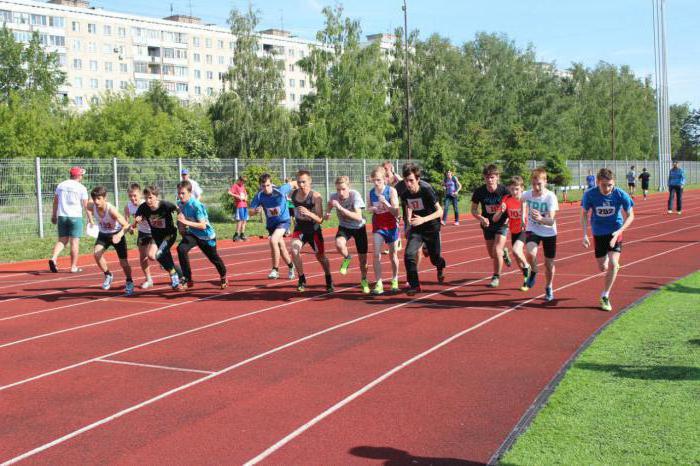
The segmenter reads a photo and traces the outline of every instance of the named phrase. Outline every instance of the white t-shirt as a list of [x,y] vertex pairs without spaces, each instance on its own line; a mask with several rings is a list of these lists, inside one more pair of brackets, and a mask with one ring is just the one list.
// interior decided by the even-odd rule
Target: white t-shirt
[[[138,231],[145,234],[151,234],[151,230],[149,225],[147,221],[144,219],[138,223],[137,228]],[[135,217],[137,211],[139,207],[145,201],[141,201],[138,206],[134,204],[130,201],[128,201],[127,206],[129,213],[131,217]]]
[[58,204],[57,215],[63,217],[77,217],[82,218],[83,201],[87,201],[88,195],[86,188],[80,182],[70,179],[59,184],[56,189],[55,193],[58,199]]
[[[196,200],[200,200],[201,196],[202,196],[203,192],[198,182],[190,178],[190,179],[187,180],[191,183],[192,187],[192,195]],[[177,190],[175,198],[178,199]]]
[[542,237],[549,237],[557,235],[556,222],[551,226],[543,224],[534,220],[532,216],[532,211],[537,210],[546,218],[551,218],[551,213],[559,210],[558,200],[555,194],[551,191],[545,189],[540,197],[536,197],[531,190],[525,192],[522,197],[522,202],[526,202],[528,207],[528,218],[526,230]]

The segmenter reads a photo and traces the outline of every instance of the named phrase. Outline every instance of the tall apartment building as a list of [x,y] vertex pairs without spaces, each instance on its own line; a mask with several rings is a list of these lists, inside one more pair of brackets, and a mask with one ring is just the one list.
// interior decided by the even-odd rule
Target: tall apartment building
[[[67,73],[67,83],[60,90],[76,108],[82,109],[99,100],[106,91],[120,91],[133,85],[138,93],[143,93],[156,81],[161,81],[166,89],[184,103],[197,102],[214,96],[222,89],[224,76],[233,61],[235,39],[228,28],[202,24],[198,18],[182,15],[176,15],[161,19],[118,13],[90,7],[88,0],[52,0],[45,2],[26,0],[0,0],[0,23],[8,27],[18,41],[28,42],[33,32],[38,31],[46,50],[57,52],[61,68]],[[298,66],[297,61],[306,56],[315,42],[294,37],[286,31],[271,29],[259,33],[260,54],[272,54],[283,63],[286,98],[281,104],[289,108],[297,108],[303,96],[312,91],[309,78]]]

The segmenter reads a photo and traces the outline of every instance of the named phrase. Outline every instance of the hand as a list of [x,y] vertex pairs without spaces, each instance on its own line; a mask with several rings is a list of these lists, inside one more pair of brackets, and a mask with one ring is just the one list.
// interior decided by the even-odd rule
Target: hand
[[56,215],[52,215],[51,219],[51,223],[53,224],[57,224],[57,217]]
[[419,216],[415,215],[410,220],[411,227],[412,226],[417,226],[421,225],[426,222],[425,221],[424,217]]
[[536,209],[532,209],[531,211],[531,215],[533,219],[534,220],[538,222],[539,222],[544,218],[541,213],[537,210]]
[[584,235],[582,242],[584,248],[588,248],[590,245],[590,241],[588,236],[586,235]]
[[500,208],[501,210],[501,212],[505,213],[507,209],[507,207],[506,203],[502,203]]
[[338,201],[339,200],[334,199],[331,203],[333,207],[339,210],[342,206],[341,205]]
[[130,235],[134,235],[135,233],[135,226],[131,226],[129,229],[129,231]]
[[610,244],[610,247],[613,248],[615,247],[619,239],[621,232],[620,230],[613,232],[612,237],[609,244]]
[[142,222],[143,221],[143,217],[141,216],[136,216],[134,219],[134,225],[136,225]]
[[331,214],[332,213],[329,212],[325,213],[324,218],[325,220],[329,220],[331,216]]
[[117,233],[112,236],[112,243],[114,244],[118,244],[122,239],[124,235],[124,229],[121,230],[121,231]]
[[386,207],[391,208],[391,203],[383,196],[380,197],[380,202],[382,202]]
[[488,228],[490,224],[490,223],[489,219],[485,217],[481,217],[480,220],[480,224],[482,228]]
[[310,212],[307,208],[303,206],[300,206],[296,208],[300,216],[307,217],[309,217]]
[[184,223],[186,220],[186,218],[183,213],[179,212],[177,216],[177,221],[184,224]]
[[369,206],[367,209],[368,212],[370,213],[374,213],[378,212],[377,208],[373,206]]

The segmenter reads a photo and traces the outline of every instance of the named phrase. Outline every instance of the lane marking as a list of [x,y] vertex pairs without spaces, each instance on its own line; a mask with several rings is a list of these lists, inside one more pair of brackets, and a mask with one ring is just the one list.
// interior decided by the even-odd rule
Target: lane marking
[[174,371],[187,372],[205,374],[213,374],[215,371],[210,371],[194,369],[150,364],[116,360],[99,358],[93,362],[98,362],[105,363],[121,365],[133,366]]

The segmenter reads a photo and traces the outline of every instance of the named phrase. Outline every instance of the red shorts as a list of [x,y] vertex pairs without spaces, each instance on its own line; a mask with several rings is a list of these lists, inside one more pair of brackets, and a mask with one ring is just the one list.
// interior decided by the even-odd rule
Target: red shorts
[[325,254],[324,240],[321,229],[314,230],[313,232],[306,232],[300,229],[296,229],[293,233],[292,238],[301,240],[302,244],[306,243],[310,245],[313,251],[320,254]]

